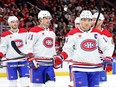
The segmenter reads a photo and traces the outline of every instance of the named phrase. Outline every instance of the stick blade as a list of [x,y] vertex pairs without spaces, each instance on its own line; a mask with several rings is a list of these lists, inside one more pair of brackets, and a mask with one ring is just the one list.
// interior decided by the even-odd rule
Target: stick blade
[[17,47],[15,42],[13,41],[11,41],[11,44],[15,51],[20,55],[26,56],[26,54],[22,53]]

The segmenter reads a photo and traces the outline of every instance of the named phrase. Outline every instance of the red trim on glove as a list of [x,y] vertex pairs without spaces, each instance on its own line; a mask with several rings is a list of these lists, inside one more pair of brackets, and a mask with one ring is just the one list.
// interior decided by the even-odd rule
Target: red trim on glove
[[32,56],[34,54],[32,53],[28,53],[29,56]]
[[4,55],[4,54],[0,52],[0,57],[3,57]]
[[30,58],[34,57],[33,53],[28,53],[26,56],[26,58]]
[[106,72],[108,72],[112,71],[112,66],[107,65],[105,69]]
[[31,62],[36,59],[34,58],[30,58],[26,61]]
[[105,56],[104,61],[113,62],[113,59],[110,57],[106,57]]
[[68,58],[68,54],[67,53],[63,51],[62,53],[61,51],[61,54],[64,58],[64,60]]

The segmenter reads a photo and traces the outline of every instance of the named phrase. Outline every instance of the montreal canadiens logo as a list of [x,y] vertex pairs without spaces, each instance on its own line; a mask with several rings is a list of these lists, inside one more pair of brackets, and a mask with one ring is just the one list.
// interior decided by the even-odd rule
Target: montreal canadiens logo
[[53,45],[53,39],[49,37],[48,37],[44,39],[43,42],[44,46],[49,47],[47,48],[51,48]]
[[86,39],[88,40],[84,40],[81,44],[81,48],[86,51],[92,51],[96,49],[97,48],[96,45],[96,41],[91,39]]
[[15,42],[17,47],[19,48],[23,46],[23,41],[21,40],[16,40],[13,42]]

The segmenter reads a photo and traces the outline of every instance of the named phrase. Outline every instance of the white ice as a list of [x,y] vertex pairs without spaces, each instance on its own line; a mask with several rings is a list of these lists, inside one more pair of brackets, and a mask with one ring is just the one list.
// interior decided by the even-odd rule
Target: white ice
[[[67,76],[57,76],[56,79],[55,87],[68,87],[69,82],[70,84],[69,77]],[[100,84],[100,87],[116,87],[116,75],[108,75],[108,81],[104,83]],[[0,87],[8,87],[8,83],[9,84],[7,79],[5,78],[0,78]],[[20,87],[19,80],[18,81],[18,87]],[[30,85],[31,87],[31,84]]]

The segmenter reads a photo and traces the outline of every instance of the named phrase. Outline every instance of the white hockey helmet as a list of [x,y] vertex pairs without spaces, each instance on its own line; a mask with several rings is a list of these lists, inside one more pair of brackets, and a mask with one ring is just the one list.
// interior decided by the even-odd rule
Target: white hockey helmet
[[[102,22],[104,19],[105,19],[103,14],[101,12],[99,18]],[[97,18],[99,13],[98,12],[93,14],[93,18]]]
[[87,10],[83,10],[80,15],[80,19],[85,18],[87,18],[92,19],[92,15],[91,11]]
[[80,17],[76,17],[75,22],[75,24],[79,23],[80,25]]
[[8,19],[8,23],[11,23],[13,21],[18,21],[18,18],[15,16],[10,16]]
[[48,17],[52,18],[52,17],[49,11],[45,10],[41,10],[38,14],[38,19],[41,18]]

